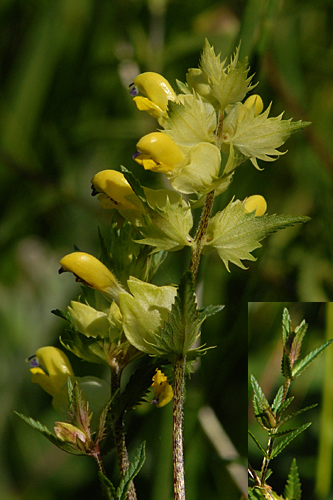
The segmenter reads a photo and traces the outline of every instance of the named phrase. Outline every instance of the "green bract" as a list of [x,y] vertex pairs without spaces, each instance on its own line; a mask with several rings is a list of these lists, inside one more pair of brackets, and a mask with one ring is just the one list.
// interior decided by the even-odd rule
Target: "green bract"
[[132,295],[126,294],[120,294],[120,307],[123,318],[123,326],[125,334],[130,343],[139,350],[148,354],[157,355],[156,349],[151,344],[155,343],[155,336],[159,335],[161,327],[167,319],[176,295],[177,289],[171,286],[164,286],[160,287],[146,283],[132,277],[127,283]]
[[310,218],[300,216],[296,217],[280,215],[268,215],[256,216],[254,211],[250,213],[245,211],[245,202],[237,201],[231,201],[227,207],[210,219],[207,230],[207,236],[203,252],[203,254],[215,249],[229,272],[229,262],[230,262],[246,270],[242,260],[257,260],[250,252],[261,247],[260,241],[270,234],[280,229],[300,223],[307,222]]

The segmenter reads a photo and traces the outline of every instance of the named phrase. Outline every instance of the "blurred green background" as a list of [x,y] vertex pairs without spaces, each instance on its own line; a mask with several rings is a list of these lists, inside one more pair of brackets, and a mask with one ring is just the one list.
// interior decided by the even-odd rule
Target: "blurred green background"
[[[313,404],[318,404],[317,407],[294,418],[280,429],[296,428],[308,422],[312,422],[311,426],[300,435],[271,462],[269,466],[273,473],[268,482],[278,494],[283,494],[285,485],[293,458],[296,459],[302,487],[302,500],[313,499],[333,500],[332,475],[333,442],[332,436],[333,402],[333,348],[331,344],[291,385],[289,395],[295,398],[285,414],[294,412]],[[284,382],[281,372],[282,346],[282,313],[285,306],[289,310],[293,327],[298,326],[304,318],[309,325],[302,345],[301,359],[329,339],[333,339],[333,303],[324,303],[271,302],[267,303],[249,303],[249,373],[255,376],[270,403],[272,402],[278,389]],[[255,420],[252,405],[253,393],[249,381],[249,428],[265,448],[267,444],[267,434]],[[254,469],[260,469],[263,457],[251,438],[249,438],[249,461]]]
[[[268,238],[247,271],[233,267],[229,275],[216,255],[210,254],[202,262],[198,293],[202,304],[226,304],[225,310],[204,324],[202,341],[218,347],[204,357],[188,385],[185,412],[185,452],[188,499],[239,499],[240,493],[198,419],[198,411],[207,405],[212,408],[242,458],[247,456],[247,384],[247,301],[327,301],[332,297],[333,283],[331,256],[333,248],[332,219],[333,46],[331,30],[333,7],[331,0],[248,1],[176,0],[1,0],[0,5],[0,185],[1,220],[0,233],[1,256],[0,263],[0,382],[1,394],[0,427],[0,499],[78,499],[84,494],[99,499],[95,465],[89,459],[67,456],[31,430],[12,413],[13,408],[52,426],[57,417],[50,406],[50,398],[31,382],[25,359],[43,345],[57,345],[64,324],[49,311],[65,307],[80,292],[71,275],[57,276],[59,259],[76,245],[82,250],[99,255],[97,227],[106,228],[111,214],[101,211],[98,202],[90,197],[90,179],[98,170],[126,165],[147,186],[162,187],[163,178],[144,171],[130,158],[140,137],[156,128],[156,121],[136,109],[126,87],[140,71],[160,71],[175,87],[175,78],[184,81],[187,68],[196,66],[206,36],[224,59],[242,39],[241,55],[248,57],[266,107],[273,100],[272,117],[285,110],[285,118],[312,120],[313,125],[287,142],[288,154],[258,172],[248,162],[239,168],[229,191],[216,200],[215,210],[223,208],[233,195],[239,198],[259,193],[267,198],[269,212],[312,216],[310,224],[285,230]],[[138,496],[147,500],[171,500],[171,405],[159,410],[145,405],[127,417],[130,455],[142,440],[147,439],[147,461],[137,480]],[[156,283],[179,282],[187,260],[178,253],[169,256],[156,277]],[[102,374],[99,369],[70,357],[77,375]],[[111,452],[106,463],[111,476],[115,461]]]

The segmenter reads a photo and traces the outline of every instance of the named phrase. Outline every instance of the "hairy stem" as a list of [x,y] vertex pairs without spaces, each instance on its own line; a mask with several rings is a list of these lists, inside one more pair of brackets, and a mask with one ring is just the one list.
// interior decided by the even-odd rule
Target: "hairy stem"
[[[118,416],[112,415],[112,428],[113,434],[121,477],[125,477],[124,476],[129,467],[129,461],[127,449],[125,439],[124,426],[123,415]],[[112,395],[120,389],[120,380],[121,372],[118,365],[111,367],[111,385]],[[132,481],[128,490],[127,495],[127,500],[137,500],[136,492],[133,481]]]
[[206,232],[210,217],[213,205],[214,199],[215,189],[209,193],[207,195],[205,204],[201,214],[201,217],[199,223],[194,239],[193,244],[193,248],[190,265],[190,272],[191,270],[195,281],[197,274],[199,265],[203,246],[204,245]]
[[184,358],[177,360],[174,370],[174,390],[173,413],[173,466],[174,488],[174,500],[185,500],[184,462],[183,453],[183,411],[184,389],[184,378],[186,359]]

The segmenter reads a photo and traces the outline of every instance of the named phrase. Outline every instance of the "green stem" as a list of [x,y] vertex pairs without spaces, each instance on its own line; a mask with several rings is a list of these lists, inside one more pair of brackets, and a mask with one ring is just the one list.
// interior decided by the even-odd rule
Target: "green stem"
[[[125,439],[124,427],[123,414],[115,416],[114,414],[112,417],[112,428],[113,434],[121,477],[125,477],[124,476],[129,467],[129,461],[127,449]],[[111,387],[112,395],[120,389],[120,382],[121,372],[117,363],[115,366],[111,366]],[[127,495],[127,500],[137,500],[136,492],[133,481],[132,481],[128,490]]]
[[[264,458],[262,464],[261,471],[260,475],[261,485],[264,486],[266,482],[266,476],[270,459],[271,454],[274,446],[275,437],[273,435],[269,437],[266,452],[269,458],[265,457]],[[281,405],[284,403],[287,397],[288,391],[290,386],[291,380],[287,378],[284,385],[283,395],[282,398]],[[278,424],[281,418],[281,414],[277,419],[277,424]]]
[[199,223],[194,239],[193,244],[193,248],[190,265],[190,272],[191,270],[195,281],[197,274],[199,265],[203,246],[204,246],[206,232],[210,217],[214,201],[215,189],[207,194],[206,201],[203,209],[201,215]]
[[173,412],[173,466],[174,488],[174,500],[185,500],[184,462],[183,453],[183,411],[184,389],[184,378],[186,359],[183,358],[176,361],[174,371],[174,389]]

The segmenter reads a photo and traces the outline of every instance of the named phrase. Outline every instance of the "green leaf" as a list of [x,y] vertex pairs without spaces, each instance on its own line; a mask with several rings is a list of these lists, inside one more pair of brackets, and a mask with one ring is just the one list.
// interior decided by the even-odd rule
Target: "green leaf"
[[265,450],[254,435],[249,429],[248,432],[251,437],[260,450],[264,457],[269,458],[266,451]]
[[215,144],[213,133],[216,127],[216,114],[212,105],[204,105],[201,98],[198,94],[194,93],[182,97],[182,103],[175,103],[169,100],[168,111],[168,117],[166,118],[165,133],[175,141],[177,145],[187,148],[192,147],[201,142],[207,142]]
[[298,325],[295,329],[295,337],[293,341],[291,350],[291,354],[294,360],[298,360],[301,350],[302,342],[308,327],[308,324],[303,320],[300,325]]
[[214,50],[206,39],[200,62],[200,66],[203,72],[207,75],[211,90],[211,96],[219,101],[221,112],[230,104],[242,100],[245,96],[255,85],[251,85],[252,76],[248,78],[249,67],[247,58],[240,62],[238,59],[239,55],[239,47],[237,48],[233,57],[231,57],[230,64],[225,67],[226,59],[220,63],[220,54],[216,56]]
[[45,437],[53,444],[64,451],[71,454],[78,455],[87,455],[78,449],[76,445],[59,439],[56,435],[50,432],[47,427],[32,418],[26,416],[15,411],[14,413],[17,415],[29,425],[33,428],[39,432]]
[[284,308],[282,318],[282,333],[283,345],[285,345],[289,336],[293,329],[292,328],[291,320],[289,312],[287,308]]
[[265,161],[275,161],[280,155],[284,154],[276,149],[286,142],[290,135],[304,128],[310,124],[309,122],[282,120],[283,112],[277,117],[268,117],[270,111],[271,105],[261,114],[255,115],[255,108],[249,109],[238,103],[228,115],[224,121],[223,130],[224,144],[231,145],[238,150],[241,154],[250,159],[254,166],[258,169],[257,159]]
[[229,272],[229,262],[230,262],[246,270],[246,268],[241,261],[245,259],[253,261],[256,260],[250,252],[262,246],[259,242],[270,234],[284,228],[300,223],[308,222],[309,218],[300,216],[270,215],[266,214],[256,217],[254,212],[250,213],[246,213],[244,209],[244,201],[237,200],[231,201],[227,207],[210,219],[207,230],[207,241],[203,249],[203,253],[207,253],[215,248]]
[[209,306],[202,308],[199,311],[200,315],[200,319],[205,319],[210,316],[212,316],[223,310],[225,306],[223,305],[209,305]]
[[259,384],[256,379],[252,374],[251,377],[251,384],[253,389],[254,395],[257,399],[261,412],[270,408],[270,406]]
[[317,356],[333,342],[333,339],[330,339],[319,347],[310,352],[303,360],[299,361],[292,371],[292,378],[294,379],[298,377],[313,361]]
[[276,457],[290,442],[302,432],[306,430],[311,424],[311,422],[306,424],[305,424],[300,427],[293,432],[285,439],[283,441],[273,448],[270,458],[272,459]]
[[284,388],[283,384],[279,389],[277,393],[271,406],[271,407],[275,414],[279,411],[283,398]]
[[285,498],[288,500],[301,500],[301,485],[296,462],[295,457],[292,462],[290,470],[285,488],[284,493]]
[[118,496],[117,495],[116,489],[112,482],[100,471],[98,471],[98,475],[103,493],[106,500],[119,500]]
[[131,376],[123,392],[117,395],[114,402],[113,409],[114,412],[120,419],[125,412],[130,410],[144,401],[144,398],[152,384],[152,379],[156,371],[157,365],[151,363],[140,366]]
[[264,491],[264,490],[257,487],[253,487],[248,489],[248,496],[249,500],[266,500],[266,499],[263,493]]
[[294,396],[293,396],[289,398],[281,405],[281,406],[277,412],[277,415],[283,414],[281,413],[287,409],[287,408],[291,403],[294,399]]
[[68,350],[77,356],[84,360],[89,362],[101,364],[105,364],[109,366],[108,356],[107,354],[109,343],[104,339],[96,337],[88,337],[76,331],[72,330],[67,330],[66,332],[69,338],[64,338],[60,337],[60,341],[63,346]]
[[128,469],[125,473],[123,477],[117,490],[117,498],[120,500],[126,500],[127,496],[127,492],[129,488],[131,483],[142,467],[145,461],[145,441],[139,447],[136,452],[133,460],[130,464]]
[[179,286],[176,297],[167,321],[165,322],[164,327],[158,335],[155,335],[155,342],[153,344],[160,356],[166,355],[173,362],[178,358],[184,358],[189,351],[191,347],[199,336],[199,329],[204,319],[201,316],[198,308],[194,289],[193,276],[191,272],[184,273],[184,275]]
[[316,404],[314,404],[299,410],[296,412],[291,414],[280,420],[279,425],[281,425],[285,423],[291,419],[292,418],[302,413],[311,409],[312,409],[318,405]]

